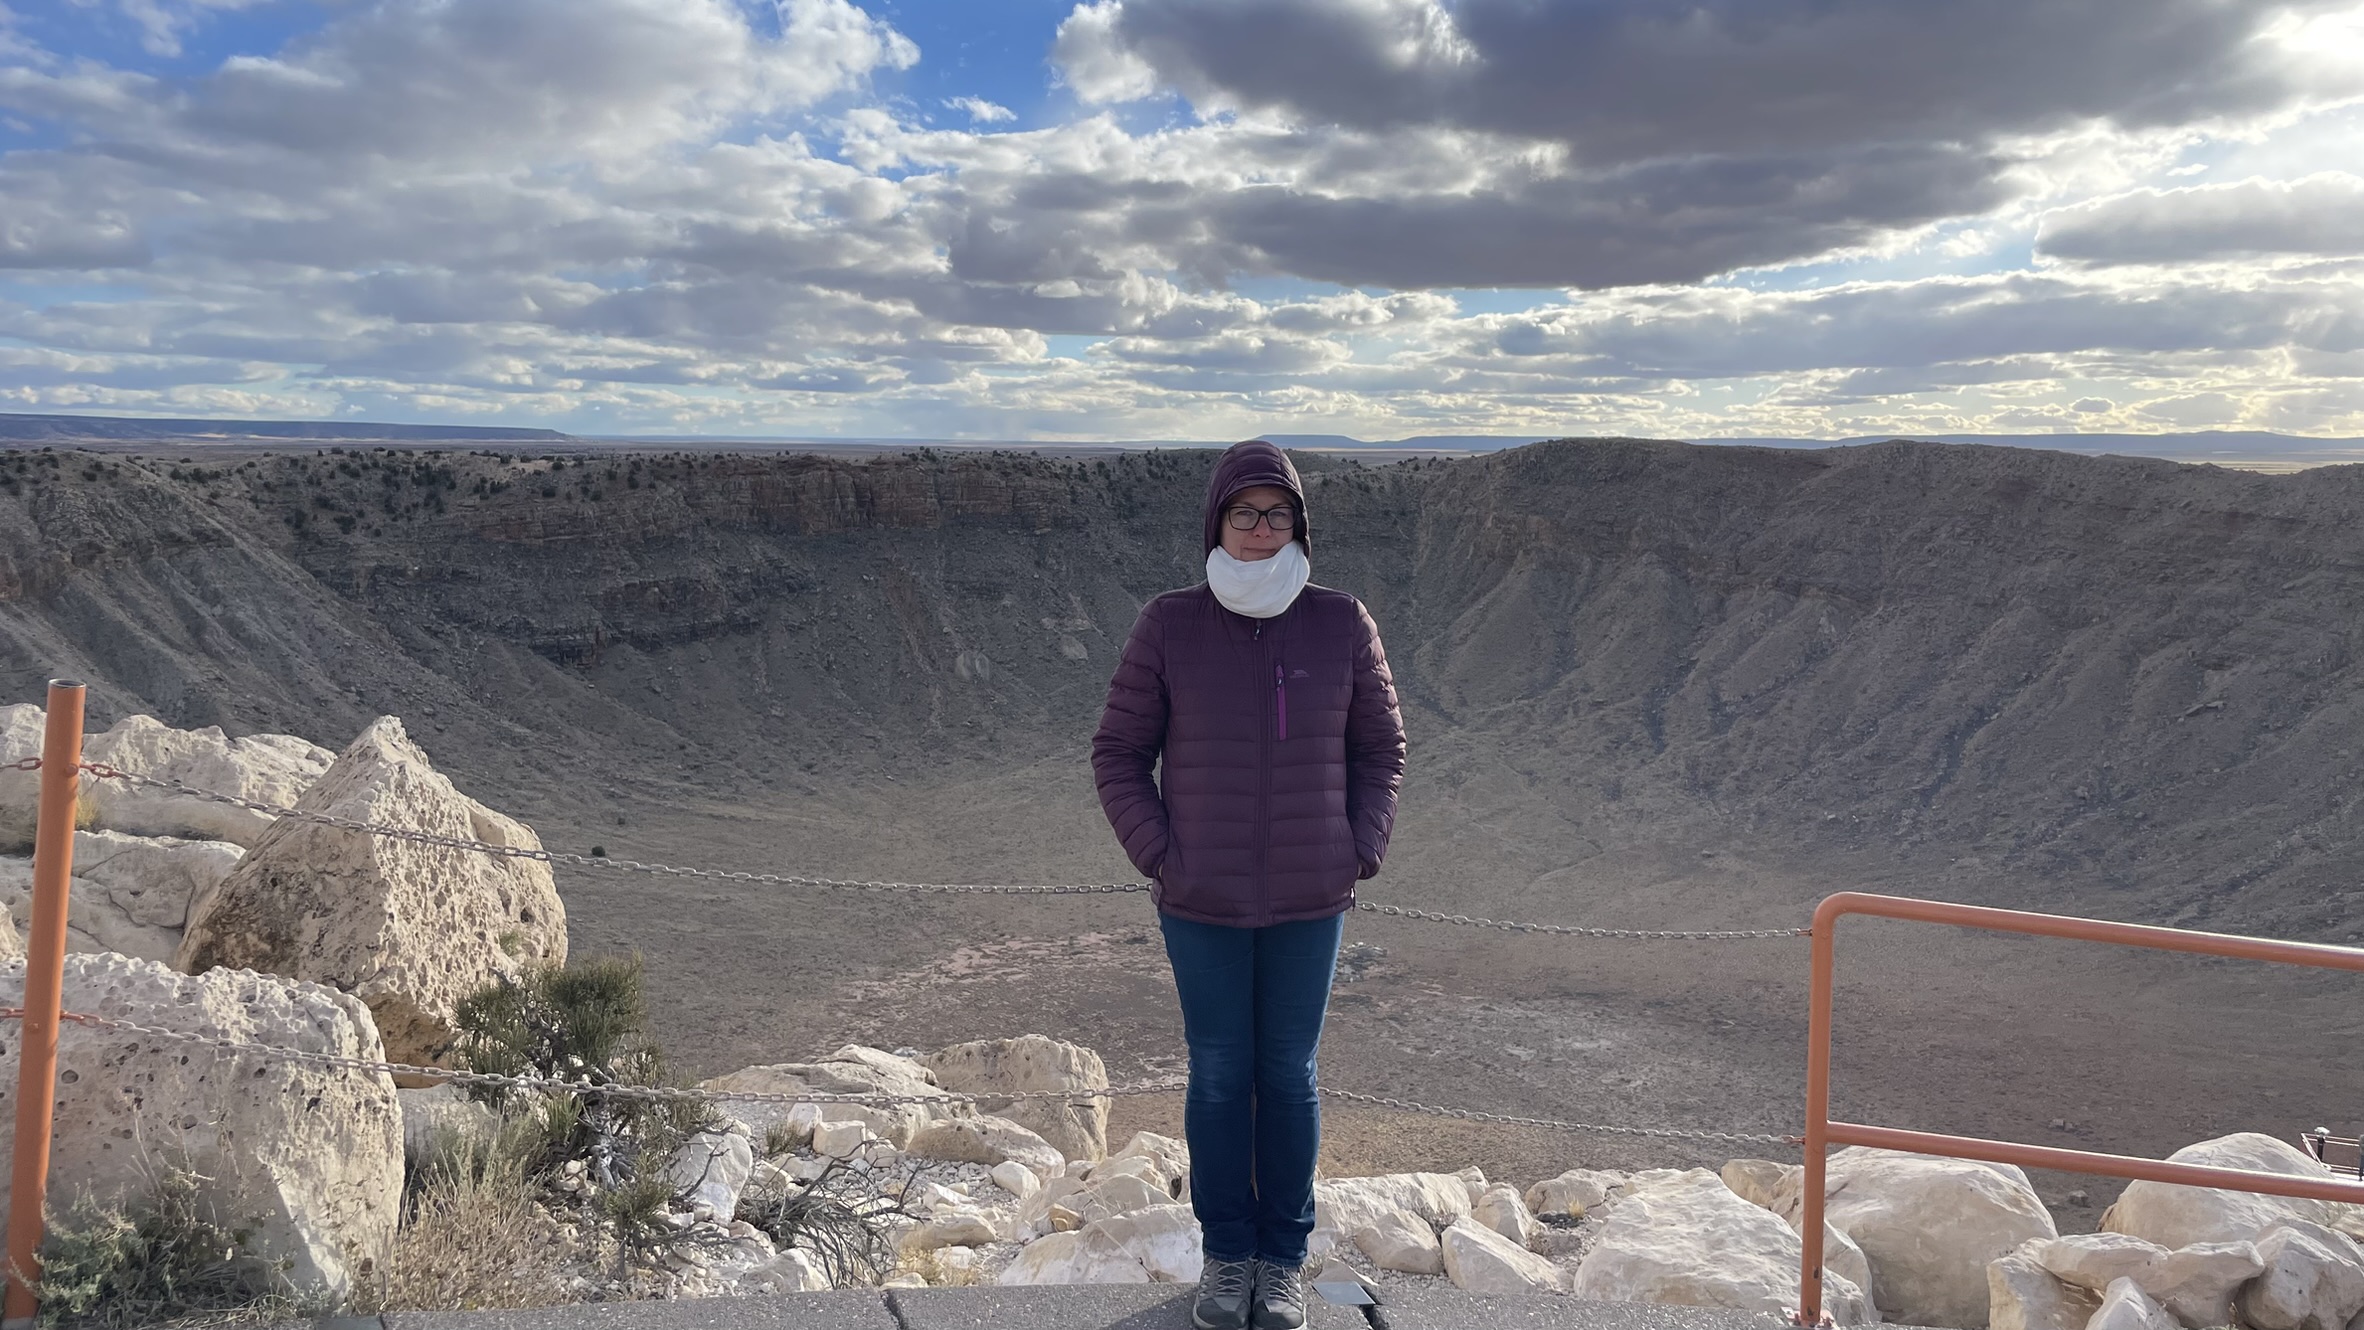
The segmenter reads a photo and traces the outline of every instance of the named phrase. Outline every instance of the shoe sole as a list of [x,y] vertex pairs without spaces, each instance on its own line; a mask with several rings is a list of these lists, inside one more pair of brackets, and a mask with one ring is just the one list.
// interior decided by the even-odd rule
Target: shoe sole
[[1198,1330],[1250,1330],[1252,1319],[1244,1319],[1235,1326],[1220,1322],[1203,1319],[1198,1310],[1194,1307],[1191,1314],[1191,1323]]

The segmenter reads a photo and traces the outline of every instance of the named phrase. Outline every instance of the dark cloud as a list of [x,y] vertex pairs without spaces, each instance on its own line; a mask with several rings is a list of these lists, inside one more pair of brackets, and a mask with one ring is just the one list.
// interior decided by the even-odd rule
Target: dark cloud
[[2045,256],[2094,265],[2161,264],[2288,255],[2292,256],[2364,257],[2364,176],[2324,172],[2290,182],[2260,179],[2180,189],[2135,191],[2048,214],[2040,230],[2036,248]]

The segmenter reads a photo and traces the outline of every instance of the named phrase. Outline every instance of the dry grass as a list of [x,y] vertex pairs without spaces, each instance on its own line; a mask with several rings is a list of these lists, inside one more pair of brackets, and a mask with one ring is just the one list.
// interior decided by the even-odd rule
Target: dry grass
[[427,1168],[393,1248],[360,1301],[364,1312],[516,1309],[560,1305],[574,1300],[560,1274],[566,1243],[553,1220],[531,1202],[532,1185],[518,1151],[499,1144],[471,1147],[453,1143]]

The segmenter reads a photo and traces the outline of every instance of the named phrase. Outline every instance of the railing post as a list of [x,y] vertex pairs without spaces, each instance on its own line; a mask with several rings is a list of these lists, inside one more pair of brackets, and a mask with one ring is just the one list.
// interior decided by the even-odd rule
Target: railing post
[[70,882],[83,733],[85,686],[76,680],[54,680],[49,684],[35,841],[33,910],[26,945],[24,1014],[18,1036],[20,1061],[6,1246],[6,1290],[0,1313],[8,1330],[31,1326],[38,1309],[32,1288],[40,1273],[38,1253],[44,1236],[44,1213],[55,1100],[55,1081]]
[[1822,1274],[1824,1258],[1826,1163],[1836,926],[1838,913],[1826,904],[1817,913],[1812,927],[1807,1097],[1804,1129],[1801,1226],[1802,1254],[1799,1324],[1816,1326],[1823,1314]]

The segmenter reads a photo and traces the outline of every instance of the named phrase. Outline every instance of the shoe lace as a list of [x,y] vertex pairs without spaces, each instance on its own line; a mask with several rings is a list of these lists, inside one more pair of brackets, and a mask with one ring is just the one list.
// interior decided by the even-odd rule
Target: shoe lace
[[1258,1286],[1268,1301],[1297,1305],[1304,1303],[1301,1267],[1260,1261],[1263,1277]]
[[1239,1261],[1208,1261],[1204,1268],[1200,1287],[1203,1294],[1212,1298],[1245,1297],[1248,1293],[1255,1270],[1254,1262],[1243,1260]]

